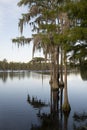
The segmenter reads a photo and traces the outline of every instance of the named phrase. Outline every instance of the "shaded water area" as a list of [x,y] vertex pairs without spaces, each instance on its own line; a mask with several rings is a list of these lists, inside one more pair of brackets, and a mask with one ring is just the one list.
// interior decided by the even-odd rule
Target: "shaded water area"
[[46,74],[42,74],[33,72],[25,71],[16,71],[14,72],[0,72],[0,130],[51,130],[78,130],[78,127],[82,125],[84,129],[87,129],[87,126],[84,126],[85,122],[87,125],[87,121],[86,119],[82,121],[74,119],[73,117],[80,117],[76,115],[78,114],[85,113],[85,118],[87,114],[87,77],[86,73],[81,73],[80,75],[80,72],[68,73],[68,96],[71,109],[70,113],[66,114],[63,113],[61,109],[63,102],[63,88],[55,90],[56,91],[52,90],[52,89],[49,83],[50,77],[50,75]]

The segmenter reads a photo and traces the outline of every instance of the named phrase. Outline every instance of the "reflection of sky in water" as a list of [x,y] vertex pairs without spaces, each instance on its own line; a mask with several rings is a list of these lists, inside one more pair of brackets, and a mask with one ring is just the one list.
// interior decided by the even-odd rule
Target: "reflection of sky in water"
[[[8,77],[5,83],[0,79],[0,130],[2,129],[3,130],[29,130],[31,126],[31,123],[36,124],[38,124],[39,120],[36,115],[38,112],[38,110],[33,108],[30,104],[27,103],[27,97],[28,93],[31,97],[33,96],[38,98],[36,99],[40,99],[45,102],[48,103],[50,102],[50,90],[49,81],[50,77],[49,75],[45,75],[29,72],[24,73],[20,73],[20,74],[17,72],[13,74],[14,75],[12,79],[12,75],[9,74],[8,73]],[[87,102],[86,104],[87,96],[87,81],[83,81],[78,73],[76,76],[75,74],[69,74],[68,77],[68,91],[69,99],[71,107],[71,111],[69,119],[70,126],[73,122],[73,121],[72,117],[74,112],[81,112],[86,111],[87,113]],[[43,112],[44,111],[49,113],[51,108],[47,107],[46,108],[42,108],[41,112]]]
[[[36,124],[38,122],[38,118],[36,117],[36,113],[38,113],[38,110],[32,109],[32,105],[31,107],[27,102],[27,95],[30,94],[30,96],[37,96],[38,99],[42,99],[42,100],[47,102],[47,104],[50,100],[50,91],[48,79],[49,78],[48,76],[46,76],[43,82],[43,86],[42,87],[42,82],[40,74],[39,76],[37,75],[38,78],[35,78],[35,75],[33,73],[34,77],[33,79],[33,76],[29,77],[29,78],[25,76],[25,78],[19,80],[19,78],[13,78],[13,80],[10,79],[12,78],[8,78],[5,84],[4,83],[3,81],[0,81],[0,129],[6,130],[4,129],[15,130],[23,130],[30,129],[31,125],[31,123]],[[48,111],[48,108],[46,108],[45,111]],[[46,77],[48,77],[47,79]]]
[[83,81],[78,73],[78,75],[71,74],[73,75],[69,75],[68,78],[68,89],[70,101],[72,104],[71,103],[72,107],[73,109],[74,107],[74,110],[78,111],[82,110],[83,111],[87,109],[87,102],[86,104],[87,96],[87,81]]
[[72,119],[74,112],[81,113],[86,112],[87,114],[87,102],[86,104],[87,100],[87,81],[83,81],[81,78],[80,74],[75,74],[77,75],[73,74],[69,74],[71,75],[68,75],[68,93],[69,101],[71,106],[71,110],[69,122],[71,124],[71,128],[73,123],[73,117]]

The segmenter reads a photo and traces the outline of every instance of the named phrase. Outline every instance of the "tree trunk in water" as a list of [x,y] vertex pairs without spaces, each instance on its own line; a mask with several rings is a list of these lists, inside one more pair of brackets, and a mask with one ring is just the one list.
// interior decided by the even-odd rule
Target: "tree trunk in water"
[[51,78],[50,82],[52,85],[51,84],[53,90],[54,89],[58,89],[59,87],[59,45],[57,48],[53,48],[52,54],[51,57],[52,55],[51,61],[52,59],[52,67]]
[[62,50],[63,51],[61,46],[61,67],[60,71],[61,73],[60,78],[60,82],[63,83],[63,54]]
[[57,61],[57,68],[56,75],[57,73],[56,79],[57,77],[58,86],[59,88],[59,45],[57,48],[57,59],[56,57]]
[[69,114],[71,113],[67,112],[69,113],[64,113],[64,130],[68,130],[68,124]]
[[63,111],[65,112],[69,112],[71,110],[68,98],[67,85],[67,63],[66,52],[64,55],[64,67],[65,71],[65,75],[64,79],[65,77],[64,81],[65,79],[64,88],[64,98]]

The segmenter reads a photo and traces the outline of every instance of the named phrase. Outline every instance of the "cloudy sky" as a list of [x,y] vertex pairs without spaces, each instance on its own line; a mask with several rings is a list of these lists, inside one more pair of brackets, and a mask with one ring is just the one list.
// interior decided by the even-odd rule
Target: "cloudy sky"
[[[18,49],[17,45],[13,44],[11,41],[11,39],[16,37],[21,35],[20,34],[20,33],[18,29],[18,23],[20,16],[21,18],[21,13],[26,12],[26,8],[22,7],[18,7],[17,4],[20,1],[18,0],[0,0],[0,61],[4,59],[5,57],[9,63],[11,61],[23,62],[27,62],[32,59],[32,43],[31,45],[27,45],[23,47],[19,47]],[[25,28],[23,35],[27,37],[30,37],[31,35],[31,29],[26,27]],[[40,56],[39,52],[38,54],[35,54],[39,56]]]

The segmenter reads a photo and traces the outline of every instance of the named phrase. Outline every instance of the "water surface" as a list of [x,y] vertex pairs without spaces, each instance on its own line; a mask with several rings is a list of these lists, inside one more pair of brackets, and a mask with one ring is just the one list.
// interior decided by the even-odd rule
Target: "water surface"
[[[36,126],[36,129],[38,126],[38,130],[39,130],[40,127],[42,122],[41,121],[40,117],[36,115],[38,115],[38,113],[43,114],[41,113],[50,114],[51,112],[51,90],[49,82],[50,78],[50,76],[45,74],[46,75],[39,74],[39,73],[24,71],[17,71],[13,72],[0,72],[0,130],[31,130],[32,128],[32,126]],[[87,102],[86,104],[87,98],[87,80],[83,80],[80,75],[79,73],[72,73],[68,75],[68,93],[69,101],[71,108],[70,115],[69,113],[67,127],[66,129],[64,127],[64,114],[62,117],[62,123],[61,120],[60,111],[58,116],[59,120],[59,124],[60,122],[62,125],[61,130],[64,130],[62,129],[68,130],[73,130],[73,125],[74,121],[73,116],[75,112],[80,112],[78,113],[86,112],[87,114]],[[47,106],[39,107],[35,107],[27,101],[28,98],[28,94],[31,98],[33,97],[47,104]]]

